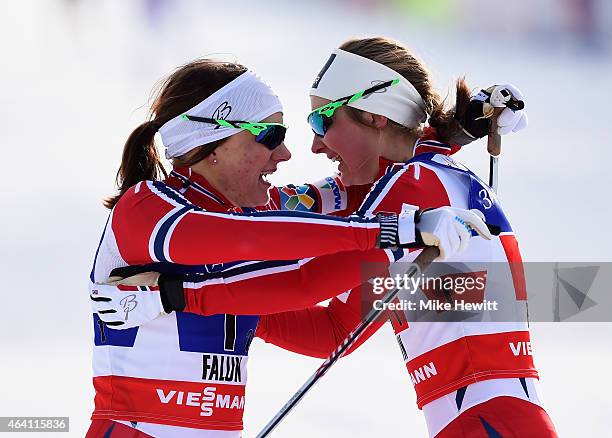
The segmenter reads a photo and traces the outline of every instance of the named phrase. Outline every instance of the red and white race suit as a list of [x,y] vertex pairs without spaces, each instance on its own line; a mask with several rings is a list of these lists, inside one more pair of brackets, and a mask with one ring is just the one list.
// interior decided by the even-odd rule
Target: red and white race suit
[[[399,212],[405,209],[430,208],[445,206],[480,209],[489,223],[499,226],[501,233],[490,241],[475,236],[467,250],[435,268],[441,277],[456,275],[455,265],[462,264],[461,274],[484,280],[485,287],[462,297],[462,301],[472,304],[494,302],[500,312],[480,312],[472,318],[459,321],[449,319],[441,312],[411,322],[403,312],[388,312],[404,357],[410,379],[416,390],[418,407],[424,409],[431,436],[435,436],[463,413],[480,404],[497,397],[510,397],[523,399],[533,405],[535,416],[543,412],[535,386],[538,374],[534,366],[527,319],[527,294],[520,253],[516,237],[494,193],[470,171],[449,157],[454,148],[432,140],[418,142],[415,157],[407,163],[391,164],[381,159],[381,178],[377,181],[357,212],[366,215],[378,212]],[[362,311],[359,287],[333,298],[329,305],[289,311],[261,318],[256,333],[258,337],[292,351],[318,357],[326,357],[361,319]],[[200,305],[192,305],[189,311],[209,313],[207,306],[215,306],[215,311],[226,309],[227,301],[216,301],[217,291],[231,289],[231,295],[238,298],[248,289],[255,295],[257,289],[274,290],[274,278],[263,274],[261,278],[218,285],[200,285],[192,290],[200,297]],[[266,306],[243,302],[242,311],[264,313]],[[358,341],[360,345],[385,322],[382,318]],[[436,299],[435,291],[419,290],[420,298]],[[412,261],[419,252],[414,250],[399,261]],[[339,264],[336,276],[345,271]],[[452,407],[447,400],[451,395],[454,401]],[[544,427],[554,431],[552,424]]]
[[[448,262],[462,262],[463,272],[486,277],[486,285],[480,296],[470,296],[470,302],[498,301],[514,311],[504,322],[462,321],[445,323],[443,314],[438,320],[411,322],[402,313],[392,312],[385,315],[391,320],[403,352],[410,378],[417,392],[417,403],[425,412],[431,436],[435,435],[463,413],[492,398],[506,396],[522,398],[535,406],[539,404],[534,385],[538,376],[533,363],[527,323],[525,317],[526,293],[519,250],[514,234],[495,196],[486,185],[465,168],[448,157],[456,149],[430,139],[418,142],[411,162],[396,164],[381,159],[380,178],[374,186],[344,187],[336,177],[317,184],[274,188],[271,198],[271,208],[339,214],[349,214],[368,192],[358,211],[366,215],[381,211],[399,212],[407,208],[431,208],[447,206],[481,209],[488,222],[499,226],[503,232],[490,242],[475,236],[467,251]],[[212,265],[192,271],[184,268],[184,274],[198,273],[185,281],[186,310],[158,319],[167,323],[157,328],[143,348],[143,358],[161,345],[170,346],[167,351],[194,352],[191,363],[201,365],[202,379],[189,378],[188,387],[155,389],[163,406],[151,395],[151,387],[139,394],[156,407],[139,402],[149,416],[134,416],[138,410],[105,412],[103,408],[113,391],[98,384],[95,418],[141,421],[137,429],[163,435],[171,424],[174,435],[189,436],[193,428],[206,429],[215,436],[232,436],[230,430],[240,430],[246,370],[241,369],[237,380],[237,366],[245,367],[250,340],[256,336],[287,349],[312,356],[326,357],[360,320],[362,313],[359,280],[364,278],[358,259],[379,262],[412,260],[418,253],[390,252],[372,251],[365,259],[362,252],[349,252],[288,262],[238,262]],[[183,172],[172,176],[187,186],[185,195],[196,195],[192,180],[219,198],[205,182]],[[129,370],[135,377],[159,368],[141,360]],[[216,408],[215,422],[194,418],[203,405]],[[189,326],[190,317],[207,318],[206,331]],[[328,297],[331,290],[346,290],[325,306],[311,305]],[[224,396],[228,384],[242,388],[238,399]],[[456,409],[436,406],[449,397],[456,401]],[[219,373],[229,377],[233,368],[234,382],[218,381]],[[385,322],[382,318],[367,331],[370,336]],[[157,320],[135,329],[112,331],[112,335],[146,328]],[[193,334],[189,343],[181,342],[187,327]],[[184,357],[175,355],[173,363],[182,370]],[[205,393],[211,383],[222,395]],[[173,380],[164,369],[161,380],[165,384]],[[140,354],[125,353],[119,360],[123,362]],[[178,340],[164,343],[163,338],[178,336]],[[131,387],[115,387],[117,395]],[[163,272],[167,265],[150,266]],[[490,270],[491,262],[498,262],[494,270]],[[133,405],[141,397],[131,397]],[[234,346],[233,354],[224,348]],[[129,348],[138,347],[133,340]]]
[[[176,169],[164,182],[142,181],[127,192],[111,212],[97,252],[90,280],[103,283],[115,268],[138,265],[168,273],[181,274],[197,279],[193,284],[225,281],[229,282],[270,275],[280,283],[293,285],[294,298],[291,306],[275,304],[272,294],[261,293],[251,294],[250,298],[259,302],[267,296],[270,309],[284,310],[309,306],[362,283],[360,265],[366,260],[385,266],[395,259],[392,251],[374,249],[380,226],[372,219],[325,216],[299,211],[259,211],[236,208],[201,177],[186,168]],[[230,312],[208,312],[208,317],[185,312],[176,312],[132,329],[117,330],[103,324],[97,314],[93,315],[94,328],[93,381],[96,392],[93,420],[116,420],[155,436],[239,436],[242,426],[249,345],[257,330],[259,315],[245,312],[238,305]],[[196,290],[186,298],[188,310],[199,304]],[[337,264],[349,267],[344,276],[329,275]],[[325,181],[326,187],[321,189],[320,200],[337,189]],[[281,257],[291,259],[301,255],[321,257],[283,261],[270,260]],[[244,302],[225,296],[227,305]],[[289,296],[278,296],[285,304]],[[260,261],[234,262],[256,258]],[[310,287],[310,296],[303,292]]]

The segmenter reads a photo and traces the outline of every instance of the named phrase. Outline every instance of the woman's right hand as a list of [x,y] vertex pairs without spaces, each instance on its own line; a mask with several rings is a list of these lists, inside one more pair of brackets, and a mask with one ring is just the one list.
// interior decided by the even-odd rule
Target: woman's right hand
[[441,252],[437,260],[444,260],[466,249],[472,236],[472,230],[485,239],[489,240],[493,237],[484,221],[484,216],[479,210],[469,210],[450,207],[443,207],[432,209],[403,211],[398,218],[398,240],[399,246],[411,247],[428,246],[437,246]]
[[114,329],[127,329],[142,325],[162,315],[166,314],[162,301],[160,288],[158,282],[161,274],[155,272],[146,272],[123,279],[118,277],[112,277],[105,283],[90,283],[90,297],[93,310],[106,325]]

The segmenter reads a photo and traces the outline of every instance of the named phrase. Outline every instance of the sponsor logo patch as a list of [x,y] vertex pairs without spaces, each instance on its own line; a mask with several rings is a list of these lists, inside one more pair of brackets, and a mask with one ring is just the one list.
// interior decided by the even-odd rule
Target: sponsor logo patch
[[307,186],[301,186],[297,187],[289,186],[285,186],[280,189],[280,196],[283,209],[287,210],[308,211],[312,211],[313,208],[316,202],[307,192],[311,189]]

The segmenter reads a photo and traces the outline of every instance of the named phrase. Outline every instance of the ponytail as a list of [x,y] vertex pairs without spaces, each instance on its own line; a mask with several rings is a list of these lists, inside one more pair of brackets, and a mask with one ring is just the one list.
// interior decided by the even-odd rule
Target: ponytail
[[134,185],[141,181],[161,179],[162,174],[165,178],[167,174],[159,155],[154,141],[154,137],[159,127],[154,121],[147,121],[139,126],[131,133],[124,146],[121,164],[116,176],[116,182],[119,192],[118,194],[104,199],[103,203],[105,207],[112,209],[126,191]]
[[463,119],[471,97],[471,92],[464,77],[462,77],[456,80],[456,98],[454,107],[448,110],[445,107],[445,101],[440,99],[437,93],[430,93],[430,101],[426,102],[431,109],[429,116],[429,125],[436,129],[436,135],[438,140],[444,142],[450,142],[463,133],[463,129],[459,121]]
[[[152,120],[139,125],[130,135],[124,146],[121,164],[115,179],[119,193],[103,200],[104,205],[111,210],[126,191],[138,182],[148,180],[157,180],[168,177],[154,142],[154,136],[162,125],[193,107],[245,72],[247,68],[241,64],[218,61],[212,59],[202,58],[190,62],[178,68],[158,85],[150,112]],[[190,166],[205,158],[208,153],[224,140],[219,140],[219,143],[199,147],[180,157],[175,157],[172,161],[175,166]]]

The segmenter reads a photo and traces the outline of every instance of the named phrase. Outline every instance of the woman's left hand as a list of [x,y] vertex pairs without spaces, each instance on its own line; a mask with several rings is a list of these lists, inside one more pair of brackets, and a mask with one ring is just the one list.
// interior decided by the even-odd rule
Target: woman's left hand
[[498,128],[498,134],[503,135],[513,132],[517,132],[524,129],[528,126],[528,119],[527,114],[524,110],[524,100],[522,92],[515,86],[511,84],[494,85],[482,90],[471,99],[465,114],[460,122],[466,132],[471,136],[477,138],[481,138],[489,135],[490,118],[493,114],[493,108],[504,108],[497,120]]

